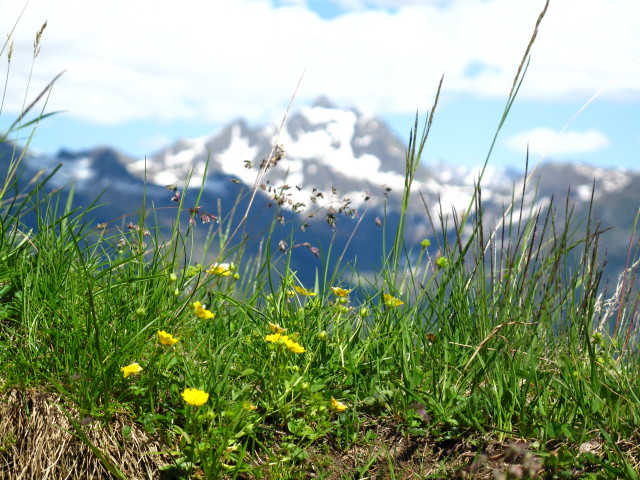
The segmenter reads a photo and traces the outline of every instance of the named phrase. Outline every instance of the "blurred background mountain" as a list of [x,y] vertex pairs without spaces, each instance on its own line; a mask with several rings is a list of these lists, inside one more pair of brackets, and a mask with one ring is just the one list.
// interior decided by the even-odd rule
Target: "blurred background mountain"
[[[249,254],[267,248],[265,234],[274,228],[269,241],[274,256],[293,247],[293,265],[304,282],[313,283],[331,246],[333,261],[344,252],[343,262],[354,265],[361,274],[381,268],[384,231],[392,239],[399,217],[405,174],[405,145],[380,119],[353,109],[339,109],[323,96],[312,105],[291,113],[277,140],[275,161],[258,184],[258,194],[236,243],[245,238]],[[74,206],[88,207],[100,193],[99,206],[88,215],[96,225],[107,222],[107,232],[125,231],[129,222],[137,223],[144,196],[146,209],[154,212],[146,218],[147,227],[155,225],[167,234],[176,217],[178,205],[176,193],[182,195],[185,228],[189,218],[188,208],[200,207],[200,211],[217,216],[220,221],[195,226],[200,243],[211,229],[235,227],[247,209],[251,191],[263,161],[269,158],[277,132],[275,125],[252,127],[238,119],[208,137],[176,141],[146,158],[132,158],[106,145],[83,151],[62,150],[54,155],[30,152],[21,180],[20,189],[39,171],[61,167],[47,184],[47,189],[75,187]],[[525,217],[540,210],[544,215],[551,202],[557,207],[554,217],[557,224],[562,226],[567,198],[577,226],[584,229],[590,208],[604,232],[600,242],[602,259],[607,258],[606,277],[615,278],[625,266],[639,201],[640,172],[550,161],[532,167],[521,207]],[[454,218],[473,208],[474,185],[480,181],[486,236],[498,225],[503,212],[515,197],[518,211],[526,173],[513,168],[471,168],[442,163],[420,166],[415,176],[406,232],[407,247],[419,252],[421,239],[442,235],[439,226],[432,228],[428,218],[437,219],[441,210],[447,219],[447,229],[453,233]],[[8,143],[0,145],[0,160],[5,171],[15,146]],[[214,243],[210,262],[217,254]]]

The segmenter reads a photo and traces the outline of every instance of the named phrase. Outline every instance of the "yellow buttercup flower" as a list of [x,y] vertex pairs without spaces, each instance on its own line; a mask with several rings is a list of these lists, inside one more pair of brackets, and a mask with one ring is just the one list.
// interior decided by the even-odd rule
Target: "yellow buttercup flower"
[[266,341],[270,342],[277,343],[282,336],[281,333],[274,333],[276,334],[267,335],[265,338]]
[[210,267],[206,272],[213,275],[222,276],[228,276],[231,274],[232,268],[229,263],[218,263],[220,264],[215,264]]
[[317,294],[316,293],[312,291],[296,285],[293,286],[293,287],[296,292],[302,295],[307,296],[314,296]]
[[283,342],[289,350],[295,353],[304,353],[306,350],[301,345],[287,337],[288,336],[283,336],[282,338]]
[[383,297],[384,304],[389,307],[397,307],[404,304],[404,302],[400,300],[389,294],[384,294]]
[[158,333],[158,339],[161,344],[165,346],[171,346],[177,343],[180,339],[176,338],[164,331],[159,330]]
[[287,329],[286,329],[282,327],[278,324],[274,324],[270,322],[268,322],[270,330],[274,333],[285,333]]
[[346,404],[343,403],[338,401],[333,397],[331,397],[331,409],[339,413],[343,412],[344,411],[348,408]]
[[280,333],[276,333],[265,336],[265,340],[269,342],[276,343],[281,341],[288,349],[295,353],[304,353],[306,350],[299,344],[287,336]]
[[214,315],[212,311],[206,309],[200,302],[197,301],[192,304],[193,311],[199,318],[206,319],[210,319],[214,317]]
[[335,295],[339,297],[344,297],[348,295],[351,291],[351,289],[345,289],[338,287],[331,287],[334,294]]
[[134,363],[119,369],[123,372],[124,378],[126,378],[132,374],[136,374],[141,373],[142,369],[138,363]]
[[181,395],[186,403],[190,405],[199,407],[205,404],[208,400],[209,394],[203,391],[192,388],[186,388]]

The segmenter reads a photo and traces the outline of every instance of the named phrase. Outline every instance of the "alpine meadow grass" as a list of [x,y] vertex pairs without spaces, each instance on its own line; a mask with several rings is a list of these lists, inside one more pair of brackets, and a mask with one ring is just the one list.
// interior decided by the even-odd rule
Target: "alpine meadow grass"
[[[46,188],[54,172],[18,183],[29,159],[29,138],[45,114],[46,99],[55,80],[30,103],[2,137],[5,179],[0,195],[0,478],[236,479],[369,478],[636,478],[640,463],[640,392],[638,344],[637,241],[630,238],[628,267],[613,292],[600,285],[605,259],[598,246],[603,226],[592,216],[574,219],[569,201],[557,200],[547,208],[525,209],[522,199],[530,184],[515,190],[500,219],[483,217],[482,175],[478,178],[472,203],[465,212],[448,212],[441,206],[424,205],[434,233],[418,244],[407,244],[404,233],[413,179],[435,120],[442,79],[433,106],[423,121],[417,114],[407,150],[402,216],[397,230],[380,229],[381,270],[363,278],[327,246],[314,284],[302,284],[290,266],[291,247],[275,248],[267,234],[259,254],[248,253],[239,237],[250,210],[239,220],[209,214],[198,207],[201,190],[185,188],[175,195],[175,223],[169,231],[159,228],[142,192],[140,209],[129,217],[96,226],[90,214],[100,201],[81,209],[73,207],[73,187],[61,190]],[[497,138],[524,79],[544,7],[519,66],[493,141]],[[210,226],[204,248],[194,242],[198,222]],[[0,53],[11,60],[11,36]],[[263,170],[281,150],[276,141]],[[36,35],[34,61],[43,32]],[[256,201],[257,181],[250,202]]]

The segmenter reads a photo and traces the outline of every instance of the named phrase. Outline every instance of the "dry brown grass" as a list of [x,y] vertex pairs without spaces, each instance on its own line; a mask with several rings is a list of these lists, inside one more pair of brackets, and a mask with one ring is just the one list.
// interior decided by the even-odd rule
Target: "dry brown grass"
[[[54,480],[65,479],[72,480],[125,478],[131,480],[156,478],[160,477],[159,468],[169,462],[168,455],[156,453],[162,451],[162,444],[143,430],[124,415],[114,414],[107,427],[96,421],[82,426],[76,410],[63,404],[58,396],[39,392],[35,389],[23,390],[13,389],[0,397],[0,477],[4,480]],[[95,451],[80,437],[84,434],[95,447]],[[65,408],[68,415],[76,421],[77,431],[65,413]],[[124,438],[123,427],[132,429]]]

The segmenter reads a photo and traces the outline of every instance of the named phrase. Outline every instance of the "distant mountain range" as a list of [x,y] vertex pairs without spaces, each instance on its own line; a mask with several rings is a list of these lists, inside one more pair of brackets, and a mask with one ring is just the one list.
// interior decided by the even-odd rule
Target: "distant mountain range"
[[[333,241],[333,259],[345,250],[345,259],[364,272],[379,268],[382,255],[382,220],[386,221],[390,237],[397,224],[404,182],[405,145],[377,118],[352,109],[340,109],[325,98],[320,98],[311,106],[291,113],[277,141],[276,160],[258,183],[259,189],[243,233],[250,239],[249,250],[255,251],[276,218],[276,227],[270,240],[272,250],[300,245],[294,255],[294,267],[305,281],[313,282],[317,269],[322,269],[322,259],[317,257],[315,247],[325,254]],[[181,140],[144,159],[131,158],[107,146],[76,152],[62,150],[54,155],[31,153],[23,179],[28,180],[39,170],[62,166],[49,183],[48,188],[60,188],[75,182],[75,204],[87,206],[104,190],[101,207],[93,212],[96,223],[108,222],[109,227],[123,227],[141,207],[144,192],[147,207],[155,206],[157,222],[168,228],[176,216],[175,192],[168,190],[167,185],[180,192],[189,180],[183,206],[194,207],[205,175],[206,180],[198,203],[201,209],[235,225],[244,214],[262,162],[269,157],[277,131],[275,126],[250,127],[244,120],[237,120],[208,137]],[[567,193],[574,206],[573,216],[578,221],[587,215],[593,186],[593,209],[602,227],[613,227],[601,237],[608,259],[608,272],[615,275],[624,266],[635,217],[640,205],[640,172],[596,168],[578,164],[549,162],[539,165],[529,180],[523,206],[524,213],[548,205],[552,197],[562,212]],[[481,170],[446,164],[420,165],[415,178],[406,235],[408,245],[417,245],[423,238],[433,236],[425,210],[435,219],[440,204],[445,213],[466,211],[472,203],[472,195]],[[523,172],[488,165],[481,180],[484,217],[489,228],[496,223],[506,205],[522,191]],[[7,163],[13,146],[0,144],[0,162]],[[202,232],[211,226],[197,226]],[[234,219],[226,218],[234,210]]]

